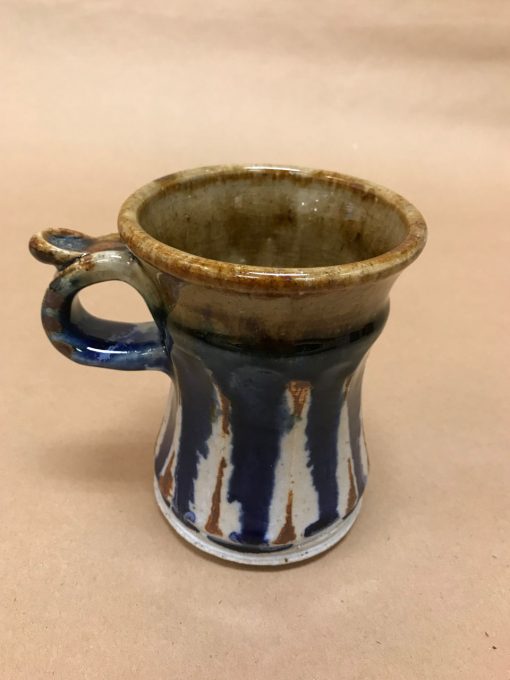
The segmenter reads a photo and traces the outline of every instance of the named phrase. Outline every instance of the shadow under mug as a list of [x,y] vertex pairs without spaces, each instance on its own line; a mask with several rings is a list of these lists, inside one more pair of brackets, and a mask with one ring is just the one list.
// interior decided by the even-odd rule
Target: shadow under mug
[[[196,547],[221,558],[254,565],[278,565],[305,559],[330,548],[346,534],[358,515],[369,469],[362,427],[361,386],[366,355],[387,319],[389,291],[399,273],[419,255],[426,242],[426,226],[419,212],[402,197],[377,185],[341,174],[290,167],[253,165],[208,167],[172,174],[145,185],[126,200],[119,213],[119,233],[97,238],[67,229],[49,229],[33,236],[29,247],[38,260],[56,265],[58,271],[43,299],[42,322],[50,341],[62,354],[82,364],[127,370],[156,369],[169,374],[175,384],[156,447],[155,488],[158,505],[174,529]],[[76,295],[85,286],[112,279],[128,282],[144,296],[155,322],[136,324],[107,321],[88,314]]]

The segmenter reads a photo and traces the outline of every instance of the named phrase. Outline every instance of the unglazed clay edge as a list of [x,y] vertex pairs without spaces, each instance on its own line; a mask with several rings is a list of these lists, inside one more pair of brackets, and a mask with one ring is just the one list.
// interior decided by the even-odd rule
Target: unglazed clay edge
[[194,547],[218,558],[245,565],[260,566],[284,566],[288,564],[306,560],[318,555],[330,549],[345,537],[352,527],[360,512],[363,499],[359,499],[358,504],[349,517],[337,520],[327,531],[312,539],[304,545],[289,548],[284,551],[276,553],[270,552],[265,553],[261,552],[255,553],[237,552],[223,547],[208,540],[203,536],[188,528],[176,517],[165,503],[161,495],[157,478],[154,476],[154,488],[157,504],[165,518],[171,526],[183,539]]

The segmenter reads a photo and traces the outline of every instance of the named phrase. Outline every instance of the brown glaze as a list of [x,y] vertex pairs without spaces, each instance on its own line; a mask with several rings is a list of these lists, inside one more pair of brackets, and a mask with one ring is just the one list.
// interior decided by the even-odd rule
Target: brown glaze
[[46,294],[45,298],[46,306],[53,309],[58,309],[63,302],[65,298],[59,293],[50,289],[49,289]]
[[346,511],[345,516],[347,516],[355,509],[357,501],[357,495],[355,482],[352,467],[352,463],[350,457],[348,460],[349,484],[349,492]]
[[293,417],[301,418],[304,405],[308,394],[310,390],[310,386],[309,382],[296,380],[289,382],[288,389],[291,395],[293,402]]
[[[219,166],[182,172],[159,179],[141,188],[125,201],[119,213],[119,230],[123,239],[137,256],[158,269],[190,282],[225,289],[279,295],[292,292],[344,287],[388,277],[397,273],[416,258],[425,245],[426,227],[420,213],[402,197],[387,189],[369,182],[337,173],[295,168],[283,168],[272,166]],[[346,195],[350,194],[361,205],[366,204],[377,210],[385,211],[401,221],[404,231],[403,238],[394,246],[366,259],[329,266],[285,267],[262,266],[215,260],[180,250],[153,236],[142,226],[141,221],[148,206],[181,190],[185,191],[209,184],[221,182],[225,185],[241,177],[255,183],[264,176],[277,183],[290,178],[302,187],[315,183],[319,187],[341,188]],[[385,233],[379,228],[375,239]]]
[[44,314],[44,327],[47,332],[53,333],[57,333],[62,330],[62,326],[58,318],[51,316],[47,314]]
[[[90,237],[78,231],[64,228],[54,228],[44,230],[36,234],[30,239],[29,246],[30,251],[35,258],[44,263],[51,264],[61,268],[70,264],[85,255],[110,250],[116,250],[126,248],[118,233],[113,233],[98,237]],[[86,269],[91,267],[90,260],[85,259],[81,266]]]
[[230,434],[230,409],[231,407],[229,399],[220,391],[219,393],[220,397],[221,407],[222,427],[222,431],[224,435]]
[[104,250],[119,250],[124,249],[125,245],[119,238],[118,234],[110,234],[94,240],[92,244],[86,249],[86,253],[91,253],[89,254],[100,252]]
[[52,343],[55,348],[62,354],[68,358],[72,358],[71,357],[73,353],[73,349],[71,346],[64,342],[56,341],[58,340],[53,340]]
[[164,498],[167,499],[169,498],[172,492],[174,479],[173,478],[172,468],[175,457],[175,451],[173,451],[164,473],[159,478],[158,482],[161,493]]
[[292,517],[293,491],[289,489],[286,510],[285,522],[278,536],[274,542],[275,545],[282,545],[290,543],[296,539],[296,533],[293,524]]
[[224,536],[219,526],[221,499],[221,491],[224,471],[227,465],[225,458],[222,457],[218,467],[216,483],[212,498],[210,514],[204,528],[209,534],[219,536]]
[[[389,189],[337,173],[291,168],[252,166],[226,166],[192,170],[165,177],[141,188],[123,203],[119,216],[119,233],[162,295],[170,323],[197,333],[224,339],[230,344],[291,349],[295,343],[338,338],[371,322],[385,308],[390,290],[399,272],[417,257],[426,242],[425,221],[414,207]],[[287,261],[301,266],[285,266]],[[311,207],[317,199],[317,212]]]
[[319,339],[334,339],[368,323],[385,307],[394,277],[341,289],[286,293],[276,295],[249,294],[249,291],[232,291],[180,281],[168,275],[162,275],[152,267],[142,263],[147,274],[160,287],[165,306],[169,308],[169,320],[176,325],[201,334],[215,335],[227,338],[231,344],[250,346],[260,344],[273,345],[277,351],[279,345],[294,346],[297,342]]
[[53,234],[59,237],[74,237],[82,234],[74,230],[62,228],[56,229],[47,229],[36,234],[29,240],[29,248],[32,255],[41,262],[58,266],[68,264],[83,254],[81,250],[74,250],[64,249],[57,247],[48,240]]
[[92,257],[88,257],[87,255],[80,258],[73,263],[73,264],[77,271],[90,271],[94,269],[96,265],[95,261]]

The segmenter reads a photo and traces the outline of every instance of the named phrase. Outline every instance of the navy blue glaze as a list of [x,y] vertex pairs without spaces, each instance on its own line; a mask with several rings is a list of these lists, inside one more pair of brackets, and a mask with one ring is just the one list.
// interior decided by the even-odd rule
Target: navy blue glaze
[[138,323],[126,323],[100,319],[88,313],[74,295],[65,295],[61,280],[57,278],[50,285],[44,300],[41,312],[43,325],[53,344],[64,354],[78,363],[115,369],[128,370],[154,369],[169,373],[170,365],[165,344],[169,345],[164,334],[164,312],[153,308],[152,312],[156,322]]
[[77,234],[63,234],[47,232],[45,236],[46,241],[57,248],[64,250],[80,252],[81,253],[85,252],[97,239],[76,233]]
[[274,482],[275,467],[280,453],[280,445],[283,434],[291,427],[291,418],[285,399],[285,380],[281,373],[251,365],[247,365],[231,372],[219,371],[217,366],[215,372],[220,388],[231,402],[232,456],[233,471],[228,490],[228,501],[240,501],[242,509],[242,530],[240,534],[231,534],[230,539],[245,544],[264,544],[269,520],[269,510]]
[[194,517],[191,509],[194,499],[194,482],[197,476],[199,457],[207,458],[208,452],[207,441],[211,435],[213,415],[218,407],[210,377],[200,359],[182,350],[176,348],[172,354],[177,385],[182,405],[182,416],[179,449],[175,471],[175,491],[173,496],[172,507],[175,513],[186,523],[193,523]]
[[[207,440],[211,433],[215,404],[213,382],[231,403],[230,424],[232,435],[232,470],[228,490],[228,501],[239,501],[241,507],[241,531],[228,537],[241,546],[252,546],[252,550],[266,549],[270,505],[273,492],[275,469],[281,450],[281,439],[292,425],[293,418],[288,409],[285,391],[291,380],[307,381],[311,387],[311,405],[308,413],[306,433],[310,467],[319,502],[319,519],[306,529],[307,536],[332,524],[338,517],[338,488],[337,483],[338,427],[346,380],[357,368],[383,327],[387,316],[385,309],[379,317],[362,329],[338,339],[338,343],[315,341],[306,343],[292,353],[247,349],[219,346],[218,339],[197,337],[175,327],[168,329],[174,340],[172,356],[182,403],[183,422],[179,450],[175,510],[179,517],[193,521],[188,512],[193,499],[193,483],[197,475],[198,455],[207,456]],[[353,405],[350,411],[351,437],[361,435],[360,415]],[[362,475],[360,447],[354,466]],[[182,486],[179,491],[179,474]]]
[[341,365],[316,377],[312,384],[311,399],[306,428],[307,446],[310,456],[309,461],[314,485],[318,493],[319,511],[319,519],[305,529],[305,536],[309,536],[334,522],[338,517],[338,507],[339,493],[336,474],[338,451],[338,427],[343,398],[343,385],[349,373],[345,366]]

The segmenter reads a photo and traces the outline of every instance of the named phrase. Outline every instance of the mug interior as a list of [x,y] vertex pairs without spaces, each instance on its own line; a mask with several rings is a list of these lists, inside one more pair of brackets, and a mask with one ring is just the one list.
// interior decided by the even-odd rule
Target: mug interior
[[362,261],[381,255],[403,243],[408,233],[408,226],[400,211],[377,195],[353,184],[343,183],[326,176],[306,175],[297,172],[268,169],[241,173],[223,173],[192,177],[170,184],[165,190],[147,199],[138,213],[139,225],[155,239],[178,250],[211,260],[265,267],[288,268],[304,268],[330,266]]

